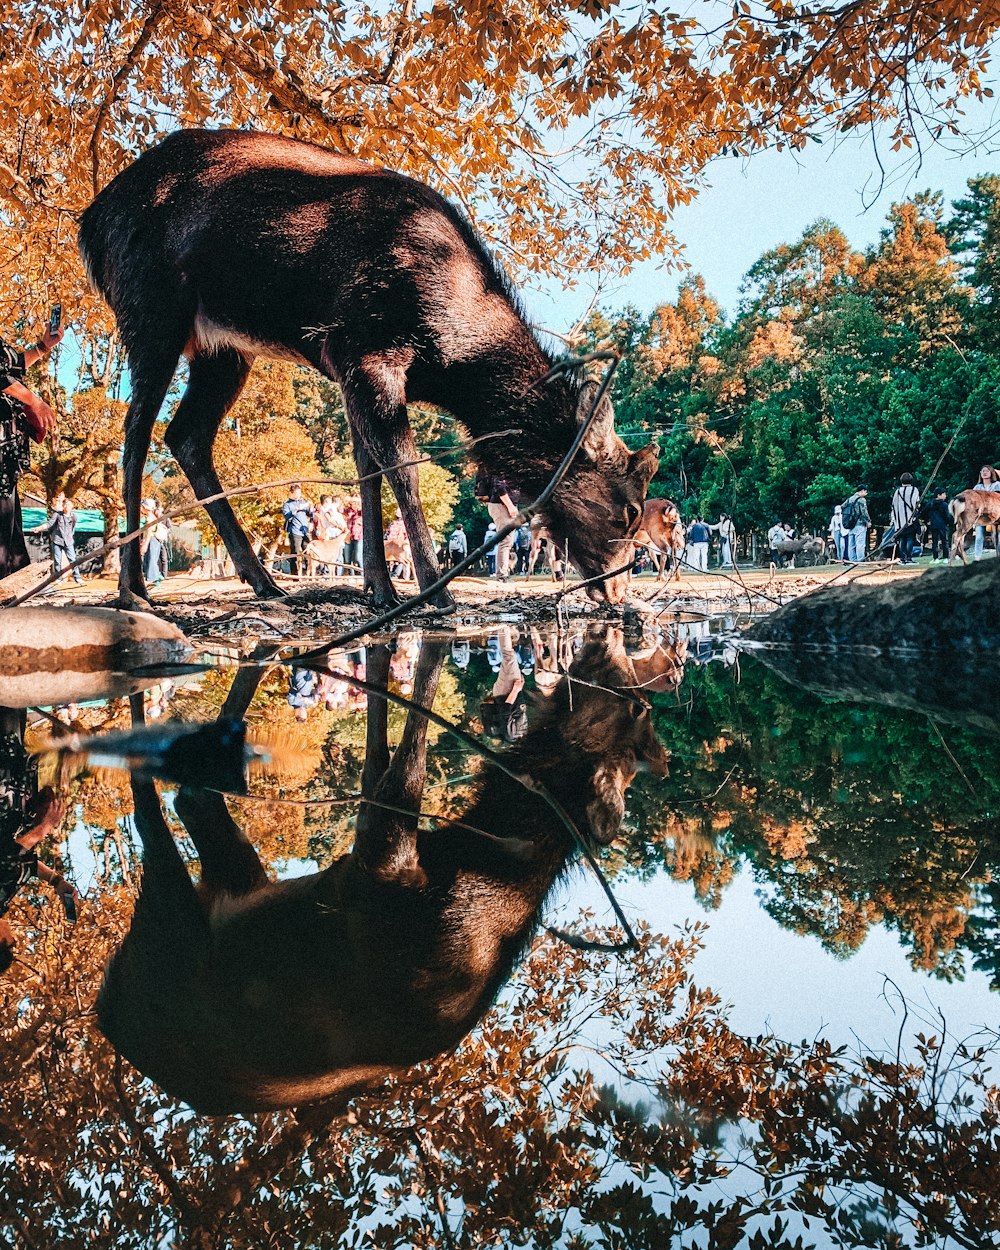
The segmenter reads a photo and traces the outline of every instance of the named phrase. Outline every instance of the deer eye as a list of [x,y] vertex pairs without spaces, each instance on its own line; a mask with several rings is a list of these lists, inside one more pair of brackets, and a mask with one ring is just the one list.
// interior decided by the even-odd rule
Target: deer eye
[[624,517],[627,534],[631,534],[637,529],[642,516],[642,509],[636,505],[630,504],[626,504],[624,508]]

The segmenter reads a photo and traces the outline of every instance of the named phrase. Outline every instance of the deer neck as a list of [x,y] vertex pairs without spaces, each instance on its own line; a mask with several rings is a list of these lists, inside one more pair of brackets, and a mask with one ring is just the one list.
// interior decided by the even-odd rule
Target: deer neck
[[526,326],[517,321],[504,338],[479,355],[453,365],[446,370],[445,393],[436,397],[476,438],[512,429],[519,433],[484,441],[475,449],[474,458],[496,476],[502,477],[530,493],[542,490],[569,447],[576,432],[576,403],[569,384],[563,377],[542,381],[553,365],[552,357],[542,349]]

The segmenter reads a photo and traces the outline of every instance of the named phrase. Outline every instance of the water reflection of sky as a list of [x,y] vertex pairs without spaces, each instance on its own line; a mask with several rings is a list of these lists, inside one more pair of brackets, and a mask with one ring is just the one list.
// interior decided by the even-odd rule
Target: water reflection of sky
[[[726,622],[674,622],[629,642],[626,661],[619,634],[598,643],[508,621],[489,636],[429,641],[404,631],[392,646],[335,658],[332,672],[290,682],[288,670],[277,663],[258,675],[246,717],[267,764],[251,772],[249,797],[228,800],[235,824],[259,849],[271,874],[299,889],[362,836],[357,796],[366,794],[369,823],[400,798],[383,789],[387,757],[369,777],[365,767],[383,747],[410,741],[419,718],[385,706],[356,683],[386,681],[404,699],[436,691],[434,711],[515,765],[519,776],[543,780],[610,845],[599,853],[623,911],[635,923],[676,936],[693,922],[704,924],[693,986],[711,986],[729,1006],[724,1025],[745,1040],[769,1033],[846,1044],[853,1054],[893,1053],[907,999],[907,1049],[915,1033],[940,1031],[939,1011],[954,1039],[994,1026],[998,1001],[986,972],[972,969],[973,958],[989,963],[991,876],[999,858],[989,814],[998,801],[990,771],[993,739],[969,734],[954,717],[933,724],[922,707],[885,704],[886,674],[880,675],[879,703],[853,693],[850,704],[793,684],[738,653],[724,636]],[[570,1050],[610,1096],[643,1104],[634,1114],[627,1106],[620,1139],[602,1117],[600,1097],[588,1128],[607,1162],[604,1185],[642,1175],[644,1138],[629,1163],[629,1114],[648,1128],[661,1112],[705,1111],[697,1132],[735,1151],[747,1122],[713,1110],[712,1087],[699,1086],[703,1047],[726,1081],[728,1055],[721,1018],[684,1053],[684,1045],[665,1040],[666,1068],[615,1011],[589,1014],[589,993],[643,969],[633,983],[634,1011],[673,1001],[666,961],[647,961],[647,952],[578,956],[558,940],[540,948],[526,966],[517,962],[496,972],[501,1006],[480,1037],[476,1025],[486,1004],[477,1000],[458,1043],[435,1039],[417,1056],[442,1055],[442,1086],[418,1115],[461,1135],[484,1104],[498,1125],[517,1103],[516,1089],[502,1087],[507,1067],[522,1063],[524,1041],[543,1049],[561,1029],[570,1029]],[[64,777],[73,799],[64,866],[88,893],[88,912],[78,929],[43,932],[33,950],[51,985],[62,986],[59,959],[83,957],[92,1002],[105,958],[125,985],[131,960],[150,957],[132,912],[139,848],[124,773],[88,774],[85,747]],[[498,875],[489,846],[502,845],[504,873],[520,869],[559,821],[526,798],[523,786],[438,724],[427,733],[426,778],[418,787],[428,829],[438,835],[449,817],[486,825],[423,844],[447,855],[476,843],[473,874]],[[197,1136],[209,1154],[216,1140],[179,1103],[209,1098],[174,1071],[152,1019],[174,993],[184,1004],[188,981],[173,988],[173,952],[137,1000],[101,1016],[103,1031],[135,1067],[125,1091],[107,1085],[109,1060],[81,1071],[100,1091],[81,1132],[102,1132],[131,1097],[152,1127],[152,1144],[177,1137],[172,1158],[181,1160]],[[230,707],[232,672],[159,683],[143,700],[153,737],[137,739],[123,706],[107,709],[127,745],[103,741],[155,773],[157,753],[170,748],[172,716],[210,728],[223,706]],[[215,828],[226,817],[219,796],[200,790],[199,808],[169,769],[159,793],[146,784],[145,821],[164,819],[167,846],[179,845],[185,874],[206,844],[206,813]],[[593,914],[596,931],[608,935],[615,916],[592,873],[577,863],[559,880],[544,902],[543,922],[579,934],[582,909]],[[282,965],[280,942],[271,942],[279,972],[276,990],[262,973],[249,988],[273,997],[280,1056],[296,1046],[291,1008],[311,984],[289,989],[297,971]],[[365,960],[408,966],[408,927],[377,902]],[[449,1203],[457,1222],[471,1217],[468,1187],[476,1185],[489,1136],[483,1125],[455,1145],[450,1165],[475,1164]],[[411,1140],[381,1139],[378,1189],[411,1165]],[[629,1066],[668,1082],[671,1064],[694,1064],[675,1093],[658,1099]],[[428,1177],[420,1162],[401,1200],[416,1220],[423,1218]],[[241,1037],[216,1045],[213,1063],[229,1079],[229,1069],[246,1060]],[[463,933],[461,948],[477,951],[485,932],[451,912],[442,931]],[[560,1078],[539,1087],[537,1104],[528,1100],[533,1127],[561,1094]],[[94,1029],[82,1054],[108,1047],[84,1007],[64,1028]],[[375,1228],[394,1205],[352,1213],[354,1234]],[[756,1174],[690,1191],[732,1199]],[[527,991],[555,995],[539,1018],[519,1017]],[[512,1179],[510,1144],[496,1153],[495,1193]],[[26,1079],[27,1104],[38,1122],[53,1100]],[[288,1157],[283,1184],[310,1184],[309,1168]],[[142,1226],[148,1202],[120,1215],[122,1232]],[[212,1209],[212,1185],[199,1183],[185,1201]],[[250,1167],[259,1143],[250,1120],[228,1120],[242,1125]],[[82,1173],[101,1185],[99,1157],[76,1159]],[[65,1077],[72,1064],[54,1054],[44,1079]],[[546,872],[559,870],[568,846],[545,850]],[[97,726],[99,707],[58,714]],[[968,941],[971,911],[985,924],[985,940]],[[562,1124],[572,1120],[587,1100],[562,1104]],[[853,1201],[869,1183],[867,1172],[842,1195]],[[835,1244],[814,1224],[806,1244]],[[143,1033],[153,1033],[148,1069],[141,1060]],[[647,767],[633,778],[620,750]],[[353,1158],[348,1204],[365,1152]],[[262,1210],[259,1193],[247,1200],[266,1222],[277,1217]],[[410,1022],[426,1005],[419,997],[404,1009]],[[582,1227],[583,1201],[565,1230]],[[353,1011],[350,993],[336,1001],[337,1011]],[[583,1010],[580,1036],[572,1036],[574,1011]],[[367,1018],[350,1034],[363,1047]],[[339,933],[348,947],[365,926]],[[213,1173],[226,1188],[230,1160]],[[508,894],[498,913],[503,920],[516,898]],[[466,896],[472,913],[485,886]],[[963,1193],[977,1193],[975,1179],[962,1180]],[[621,1214],[615,1200],[606,1214],[613,1224]],[[196,1032],[181,1047],[182,1057],[193,1051]],[[141,1172],[122,1162],[132,1185]],[[806,1134],[804,1164],[814,1164]],[[170,1183],[185,1185],[185,1165]]]
[[[845,956],[825,949],[817,937],[795,933],[775,921],[762,904],[776,893],[772,883],[755,881],[750,864],[741,856],[732,880],[721,890],[717,907],[701,905],[689,881],[676,879],[662,867],[639,881],[627,872],[615,879],[615,892],[630,916],[646,919],[655,930],[666,932],[690,918],[707,923],[703,947],[695,966],[698,979],[716,989],[732,1006],[732,1024],[747,1034],[771,1029],[779,1036],[798,1039],[822,1032],[838,1043],[856,1039],[876,1048],[894,1042],[900,1025],[900,995],[911,1005],[910,1028],[915,1031],[942,1014],[953,1037],[997,1026],[997,996],[990,991],[989,977],[965,960],[964,976],[949,981],[912,966],[898,934],[883,923],[873,923],[859,947]],[[552,636],[512,624],[483,637],[462,637],[449,644],[447,665],[459,680],[463,725],[477,724],[479,698],[501,679],[505,665],[516,663],[527,694],[537,697],[558,667]],[[730,617],[711,621],[695,620],[673,625],[664,635],[680,641],[681,668],[667,673],[666,689],[652,681],[653,695],[664,717],[685,717],[685,702],[699,698],[690,681],[697,665],[731,669],[737,656],[724,638],[735,622]],[[552,894],[549,907],[571,914],[586,906],[612,923],[603,894],[583,868],[577,866]],[[356,694],[339,678],[325,683],[327,698],[307,698],[305,714],[315,720],[326,716],[335,739],[339,716],[360,710]],[[468,748],[443,734],[435,744],[435,758],[445,769],[445,779],[428,783],[427,792],[470,780]],[[172,713],[187,716],[198,697],[198,680],[158,685],[146,699],[158,717],[173,700]],[[79,821],[68,841],[69,857],[82,889],[93,888],[97,875],[91,834]],[[413,670],[420,649],[417,634],[405,633],[390,665],[391,686],[405,696],[412,693]],[[282,878],[305,876],[323,865],[318,860],[292,856],[273,865]],[[303,682],[296,676],[287,703],[301,719]],[[364,677],[364,652],[353,652],[344,670]],[[502,750],[509,726],[499,724],[491,741]],[[891,720],[907,714],[887,708],[878,714]],[[743,655],[739,665],[752,669],[755,661]],[[561,657],[568,661],[578,640]],[[835,717],[828,704],[821,714]],[[788,700],[801,696],[789,689]],[[171,790],[164,793],[169,810]]]

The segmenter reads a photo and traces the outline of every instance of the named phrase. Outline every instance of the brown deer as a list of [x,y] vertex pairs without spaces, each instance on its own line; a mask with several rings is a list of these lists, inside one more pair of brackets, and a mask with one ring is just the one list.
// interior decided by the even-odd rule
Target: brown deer
[[679,580],[685,545],[684,529],[677,506],[667,498],[645,500],[640,526],[633,537],[635,546],[646,546],[654,552],[657,566],[657,580],[664,580],[667,558],[671,558],[674,580]]
[[[535,933],[546,895],[574,853],[574,840],[541,797],[516,778],[548,788],[586,838],[609,844],[620,830],[626,790],[640,766],[665,772],[666,758],[617,630],[584,645],[569,673],[584,681],[562,680],[540,704],[524,738],[502,756],[513,776],[488,763],[459,828],[417,829],[426,771],[427,720],[410,711],[398,748],[389,758],[387,701],[370,694],[361,804],[354,850],[318,874],[270,884],[254,851],[233,820],[220,793],[181,789],[174,806],[201,856],[202,884],[194,887],[165,821],[153,782],[133,779],[137,825],[144,847],[143,883],[129,932],[109,966],[97,1006],[102,1030],[127,1059],[171,1094],[207,1114],[268,1110],[329,1098],[333,1107],[420,1061],[455,1047],[487,1010]],[[424,643],[414,678],[414,701],[432,703],[442,663],[444,642]],[[368,680],[383,687],[389,672],[389,651],[378,645],[367,650]]]
[[[399,503],[422,589],[439,577],[437,558],[420,502],[416,469],[401,466],[417,457],[405,405],[421,401],[450,411],[474,436],[517,428],[518,434],[481,443],[476,455],[486,469],[519,486],[525,499],[537,497],[568,449],[596,394],[593,386],[563,372],[543,383],[554,361],[528,326],[509,281],[464,217],[448,201],[420,182],[305,143],[259,132],[187,130],[174,133],[141,156],[106,187],[82,216],[78,241],[93,284],[113,309],[128,356],[132,390],[126,421],[123,470],[128,529],[138,529],[142,477],[152,429],[181,355],[190,362],[187,388],[166,432],[166,442],[200,498],[222,490],[211,456],[214,437],[258,356],[308,363],[341,385],[362,487],[365,582],[378,607],[397,603],[382,547],[381,476],[386,475]],[[620,544],[638,528],[645,491],[659,463],[653,445],[630,454],[615,432],[612,405],[603,401],[583,448],[544,511],[545,525],[557,538],[573,533],[573,558],[584,577],[598,577],[622,563]],[[216,500],[206,507],[241,576],[262,597],[281,593],[256,557],[227,500]],[[123,602],[145,594],[137,542],[122,550],[120,588]],[[616,577],[588,588],[593,598],[623,599],[624,579]]]
[[[971,489],[962,492],[949,503],[949,511],[956,526],[949,557],[949,563],[958,555],[967,564],[968,558],[964,548],[967,534],[979,525],[993,525],[995,536],[1000,526],[1000,491]],[[998,540],[998,551],[1000,551],[1000,540]]]

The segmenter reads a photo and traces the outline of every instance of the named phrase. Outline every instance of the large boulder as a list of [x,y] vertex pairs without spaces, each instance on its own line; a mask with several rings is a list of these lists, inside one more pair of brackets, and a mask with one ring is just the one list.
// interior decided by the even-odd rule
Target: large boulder
[[911,709],[938,719],[1000,733],[1000,561],[990,560],[959,569],[941,568],[879,586],[850,585],[826,587],[797,599],[756,621],[744,636],[745,643],[760,660],[799,687],[824,696]]
[[1000,645],[1000,561],[988,560],[961,568],[932,568],[917,578],[907,577],[879,585],[849,584],[828,586],[802,596],[753,623],[746,636],[758,642],[816,649],[849,649],[860,652],[925,651],[930,655],[944,651],[996,653]]
[[180,629],[150,614],[86,606],[26,606],[0,610],[0,706],[15,707],[82,701],[98,697],[128,693],[149,683],[129,676],[136,668],[184,660],[191,648]]

